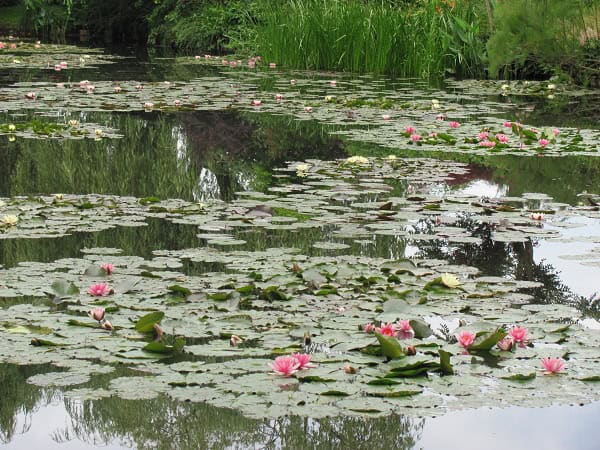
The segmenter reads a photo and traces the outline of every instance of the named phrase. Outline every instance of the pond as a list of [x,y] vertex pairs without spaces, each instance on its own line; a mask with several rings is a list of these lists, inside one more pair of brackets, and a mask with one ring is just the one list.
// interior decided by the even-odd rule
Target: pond
[[[325,448],[531,448],[596,448],[600,407],[600,276],[600,157],[599,93],[540,82],[446,81],[438,83],[333,73],[292,72],[212,57],[151,57],[77,47],[21,44],[0,54],[0,334],[5,344],[0,349],[0,439],[9,448],[49,447],[166,448]],[[541,365],[542,357],[567,367]]]

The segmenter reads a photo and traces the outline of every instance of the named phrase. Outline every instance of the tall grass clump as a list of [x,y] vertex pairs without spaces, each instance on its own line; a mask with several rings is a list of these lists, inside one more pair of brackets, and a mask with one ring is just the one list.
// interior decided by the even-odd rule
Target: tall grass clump
[[257,31],[256,44],[260,53],[270,61],[274,61],[287,66],[304,69],[317,69],[383,73],[398,76],[416,76],[427,77],[443,75],[448,70],[469,76],[480,76],[485,48],[479,32],[479,15],[470,2],[451,2],[447,0],[422,0],[409,3],[389,0],[291,0],[283,2],[275,0],[262,0],[259,26]]

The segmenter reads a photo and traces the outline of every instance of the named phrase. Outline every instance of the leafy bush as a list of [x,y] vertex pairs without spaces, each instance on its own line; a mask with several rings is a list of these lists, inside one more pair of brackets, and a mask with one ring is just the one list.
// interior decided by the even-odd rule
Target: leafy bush
[[581,82],[600,74],[600,54],[598,50],[598,34],[600,30],[600,0],[512,0],[508,2],[498,2],[494,14],[496,28],[487,45],[490,73],[514,77],[532,65],[539,69],[556,72],[566,72]]

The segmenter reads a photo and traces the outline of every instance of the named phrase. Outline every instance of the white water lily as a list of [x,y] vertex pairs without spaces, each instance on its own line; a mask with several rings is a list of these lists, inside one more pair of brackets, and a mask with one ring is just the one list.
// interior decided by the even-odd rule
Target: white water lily
[[329,95],[325,96],[326,103],[327,102],[332,102],[334,98],[334,96],[330,95]]
[[446,286],[449,288],[453,289],[457,287],[461,284],[457,277],[455,275],[448,273],[443,273],[441,276],[441,282]]
[[78,125],[78,121],[76,120],[69,120],[68,122],[69,126],[73,127],[77,127]]
[[2,223],[6,226],[16,226],[19,220],[17,216],[13,215],[6,215],[2,217]]
[[554,90],[556,89],[556,85],[554,84],[548,84],[547,88],[550,90]]
[[398,157],[394,154],[389,154],[391,155],[388,155],[387,159],[390,160],[396,160],[397,158]]
[[11,132],[15,131],[16,129],[15,125],[13,124],[9,124],[8,126],[8,130]]
[[60,193],[56,193],[58,194],[54,194],[56,195],[54,196],[56,200],[63,200],[64,196],[64,195]]
[[100,129],[95,129],[95,134],[97,137],[101,137],[103,135],[103,131]]
[[311,165],[302,163],[300,165],[299,163],[296,167],[297,176],[301,177],[305,177],[307,174],[307,172]]
[[505,91],[511,88],[510,87],[508,84],[503,84],[501,87],[502,90]]
[[368,158],[361,156],[353,156],[347,158],[346,162],[350,164],[368,164],[369,162]]

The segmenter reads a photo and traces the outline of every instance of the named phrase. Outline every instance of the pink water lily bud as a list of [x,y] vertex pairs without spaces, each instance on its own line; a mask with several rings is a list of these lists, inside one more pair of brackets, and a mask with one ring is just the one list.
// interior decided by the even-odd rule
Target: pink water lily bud
[[253,106],[260,106],[262,103],[262,101],[260,100],[253,100],[252,103]]
[[297,359],[291,356],[281,356],[276,358],[273,362],[268,364],[271,369],[277,374],[288,377],[297,372],[300,365]]
[[230,340],[230,346],[236,347],[240,344],[243,343],[243,339],[236,335],[231,335]]
[[506,336],[501,340],[497,342],[497,347],[504,351],[509,351],[512,349],[514,342],[513,338],[510,336]]
[[476,337],[475,333],[468,331],[464,330],[466,331],[463,331],[458,335],[456,337],[458,341],[459,345],[466,349],[472,345]]
[[373,323],[368,323],[368,324],[364,326],[364,332],[370,334],[371,334],[375,332],[377,328]]
[[101,265],[101,269],[103,270],[106,275],[112,275],[114,271],[114,265],[110,263],[104,263],[102,264]]
[[449,122],[450,129],[451,128],[455,129],[460,127],[460,123],[456,121],[453,121]]
[[504,127],[507,128],[511,128],[512,126],[512,122],[510,121],[505,121],[503,124]]
[[110,331],[112,331],[114,328],[110,321],[106,320],[102,323],[101,324],[101,328]]
[[278,102],[282,101],[283,97],[282,94],[276,94],[276,99]]
[[105,315],[105,309],[102,307],[96,307],[88,312],[88,316],[93,319],[99,322],[100,322],[104,319]]
[[88,93],[93,93],[95,90],[95,86],[90,84],[88,84],[85,88],[87,93],[90,94]]
[[416,130],[413,126],[408,126],[404,128],[404,132],[409,134],[410,135],[414,134]]
[[106,283],[96,283],[98,284],[93,284],[88,288],[87,292],[91,295],[99,297],[108,295],[110,291]]
[[62,70],[61,66],[59,64],[55,64],[54,67],[54,71],[58,71],[57,72]]
[[566,366],[566,362],[561,358],[552,358],[548,357],[541,360],[542,365],[545,370],[547,374],[552,374],[557,373],[563,370]]
[[355,374],[357,373],[357,369],[354,367],[350,365],[345,365],[344,368],[344,372],[347,374]]
[[29,92],[25,94],[25,96],[27,99],[34,100],[36,99],[36,93],[34,92]]
[[510,336],[514,339],[515,343],[522,344],[523,344],[527,341],[528,335],[528,329],[524,327],[514,326],[516,327],[512,327],[509,331]]
[[120,86],[114,86],[113,90],[114,90],[115,93],[120,93],[122,89]]
[[298,369],[314,368],[316,365],[311,363],[311,355],[303,353],[292,353],[291,357],[295,358],[296,360],[299,364]]

